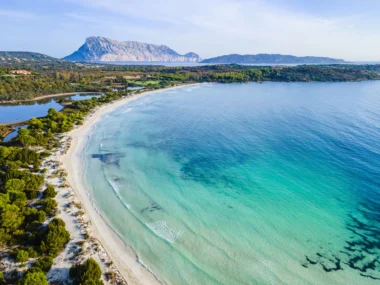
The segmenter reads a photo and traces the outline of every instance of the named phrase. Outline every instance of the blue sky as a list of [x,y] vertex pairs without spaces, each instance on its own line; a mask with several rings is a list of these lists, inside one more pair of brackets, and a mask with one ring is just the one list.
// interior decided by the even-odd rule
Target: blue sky
[[134,40],[167,45],[180,53],[195,52],[205,58],[230,53],[252,54],[261,53],[280,53],[284,54],[326,56],[362,61],[380,61],[380,1],[328,0],[311,1],[305,0],[130,0],[15,0],[10,1],[0,0],[0,33],[1,39],[0,50],[18,50],[39,52],[58,57],[63,57],[78,49],[88,36],[104,36],[119,40]]

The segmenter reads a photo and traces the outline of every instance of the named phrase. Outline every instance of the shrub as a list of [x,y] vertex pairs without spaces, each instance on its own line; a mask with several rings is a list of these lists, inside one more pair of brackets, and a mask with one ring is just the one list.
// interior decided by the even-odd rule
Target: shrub
[[102,273],[100,267],[94,259],[90,258],[82,264],[73,265],[70,270],[70,276],[73,280],[73,284],[76,285],[87,284],[100,285],[104,283],[100,280]]
[[28,261],[29,257],[29,253],[27,251],[23,250],[18,250],[16,256],[16,260],[17,262],[21,262],[23,263]]
[[41,258],[34,263],[33,267],[35,267],[39,268],[44,272],[48,272],[51,268],[53,264],[53,258],[49,256],[45,256]]
[[48,282],[46,276],[42,270],[38,268],[30,268],[26,273],[17,283],[17,285],[48,285]]
[[47,198],[54,198],[57,194],[57,193],[52,185],[48,185],[44,193],[44,197]]
[[58,254],[70,239],[70,234],[65,227],[65,223],[61,219],[55,218],[50,222],[46,228],[46,230],[43,234],[41,245],[41,252],[45,252],[54,257],[58,255]]
[[38,197],[38,193],[37,190],[28,190],[24,192],[26,193],[26,194],[28,198],[29,199],[36,199]]
[[0,285],[5,285],[6,284],[6,280],[4,279],[3,272],[0,272]]
[[7,192],[10,191],[19,191],[21,192],[25,190],[25,181],[20,179],[10,179],[5,183],[5,187],[4,187]]
[[43,200],[41,204],[42,205],[42,209],[47,215],[51,216],[55,215],[57,208],[58,204],[57,203],[54,199],[48,198],[44,200]]
[[35,258],[39,255],[38,254],[34,249],[33,247],[27,247],[26,250],[28,252],[29,256],[29,258]]

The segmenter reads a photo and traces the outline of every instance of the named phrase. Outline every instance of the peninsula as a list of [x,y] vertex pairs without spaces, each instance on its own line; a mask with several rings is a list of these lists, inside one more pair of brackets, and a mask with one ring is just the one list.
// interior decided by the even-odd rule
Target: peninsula
[[273,54],[262,54],[250,55],[230,54],[207,59],[203,60],[202,63],[215,64],[282,64],[280,65],[287,64],[338,64],[347,63],[342,59],[337,59],[326,57],[307,56],[299,57],[291,55]]

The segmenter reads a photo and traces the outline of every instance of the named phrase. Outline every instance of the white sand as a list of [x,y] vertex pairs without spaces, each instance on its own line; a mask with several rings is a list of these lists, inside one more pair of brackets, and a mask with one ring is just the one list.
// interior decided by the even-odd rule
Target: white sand
[[[169,89],[178,88],[183,86],[179,86],[170,88],[142,93],[138,95],[127,97],[110,104],[105,105],[99,108],[86,118],[83,125],[66,134],[61,141],[61,149],[48,158],[50,160],[56,160],[61,164],[68,173],[67,180],[70,185],[61,189],[56,199],[59,204],[60,213],[58,217],[64,220],[71,235],[72,239],[64,252],[59,255],[56,259],[53,268],[48,275],[50,281],[57,280],[62,280],[67,276],[69,267],[75,262],[81,262],[91,256],[99,262],[102,268],[103,272],[111,271],[115,273],[118,280],[122,279],[129,284],[161,284],[161,282],[146,268],[138,262],[137,257],[132,248],[124,243],[108,225],[97,211],[93,205],[90,197],[84,186],[83,179],[83,163],[81,154],[88,141],[91,132],[95,124],[104,117],[104,115],[111,112],[116,108],[138,98],[149,94],[156,93]],[[77,243],[83,241],[83,234],[86,230],[90,237],[82,247],[86,250],[82,256],[78,258],[73,257]],[[48,182],[57,186],[60,183],[65,183],[65,179],[49,178]],[[79,201],[83,208],[80,210],[73,206],[67,207],[67,203]],[[84,215],[79,217],[74,215],[76,212],[84,210]],[[110,260],[114,263],[110,266]]]

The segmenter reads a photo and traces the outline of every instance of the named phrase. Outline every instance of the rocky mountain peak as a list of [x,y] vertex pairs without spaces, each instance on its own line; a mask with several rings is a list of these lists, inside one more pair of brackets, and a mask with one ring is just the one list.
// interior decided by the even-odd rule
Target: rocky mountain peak
[[170,48],[164,45],[157,45],[134,41],[117,41],[109,38],[92,36],[87,38],[84,44],[74,53],[64,58],[65,60],[76,61],[158,61],[197,62],[203,60],[196,54],[191,52],[184,55],[179,54]]

